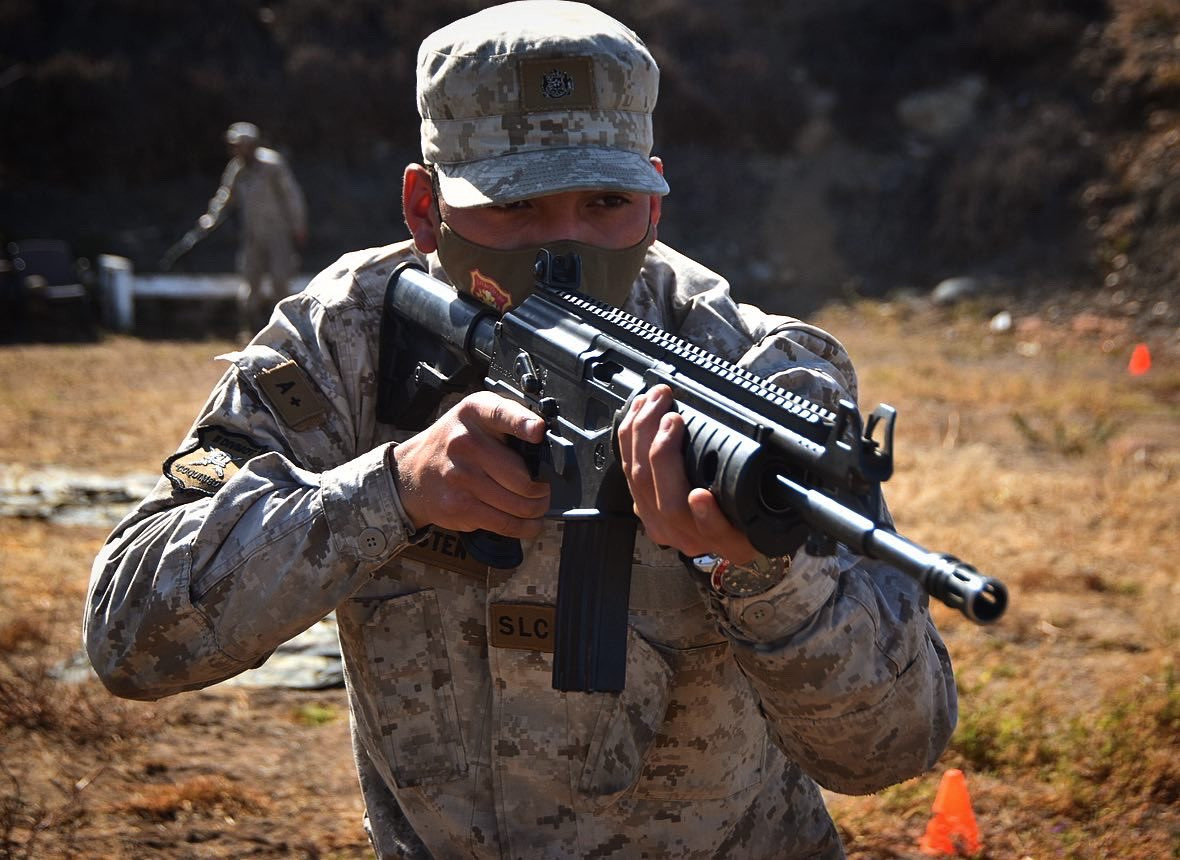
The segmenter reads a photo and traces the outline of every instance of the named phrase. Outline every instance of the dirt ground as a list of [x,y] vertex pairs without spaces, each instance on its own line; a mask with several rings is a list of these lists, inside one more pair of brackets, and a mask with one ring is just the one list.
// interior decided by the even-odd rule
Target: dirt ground
[[[853,858],[916,858],[940,776],[950,766],[964,770],[986,858],[1155,858],[1180,856],[1180,700],[1175,681],[1180,589],[1180,375],[1175,332],[1151,341],[1152,369],[1135,377],[1126,368],[1138,335],[1128,323],[1095,313],[1019,314],[1006,329],[979,308],[867,303],[828,309],[817,320],[845,342],[861,370],[861,409],[886,401],[898,408],[897,473],[886,489],[900,532],[933,549],[952,552],[1007,582],[1012,603],[1000,623],[981,628],[939,606],[935,614],[956,664],[962,711],[954,740],[934,772],[868,798],[830,797],[830,805]],[[65,526],[37,517],[7,517],[0,527],[0,858],[276,857],[345,858],[369,856],[349,747],[343,690],[303,691],[220,686],[154,703],[120,702],[96,684],[58,681],[54,669],[79,650],[79,623],[90,561],[106,535],[102,526]],[[211,357],[233,346],[223,341],[152,341],[110,336],[95,344],[13,345],[0,352],[0,465],[65,466],[116,475],[154,471],[171,451],[221,370]]]

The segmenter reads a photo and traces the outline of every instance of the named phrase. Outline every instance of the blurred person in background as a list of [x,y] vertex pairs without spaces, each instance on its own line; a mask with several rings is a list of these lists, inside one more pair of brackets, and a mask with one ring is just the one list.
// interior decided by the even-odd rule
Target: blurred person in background
[[241,233],[237,264],[244,281],[238,295],[240,336],[248,337],[265,325],[275,303],[287,295],[289,282],[297,272],[300,262],[299,251],[307,239],[307,217],[305,197],[284,157],[275,150],[260,146],[260,132],[255,124],[237,121],[228,128],[225,138],[231,157],[222,175],[220,186],[194,228],[166,251],[160,266],[166,271],[198,242],[223,223],[230,211],[236,208],[240,213]]
[[[407,260],[503,312],[529,295],[537,249],[556,245],[581,254],[584,290],[829,408],[857,394],[856,371],[839,341],[814,326],[734,301],[725,279],[656,239],[667,184],[662,160],[650,156],[659,70],[641,39],[618,21],[586,5],[558,0],[525,0],[484,9],[428,36],[419,50],[417,91],[423,160],[404,169],[402,205],[411,240],[348,254],[278,306],[269,323],[231,363],[152,492],[113,532],[93,564],[84,636],[93,665],[110,691],[149,700],[204,687],[260,665],[283,642],[336,612],[367,831],[378,856],[426,858],[839,858],[844,851],[819,789],[865,794],[923,773],[939,759],[958,717],[954,675],[921,586],[900,571],[841,547],[832,555],[812,555],[803,543],[782,557],[762,557],[724,515],[711,491],[689,485],[683,462],[684,424],[665,385],[637,395],[617,429],[619,457],[642,528],[634,547],[625,687],[617,693],[554,690],[551,630],[564,525],[548,518],[549,485],[533,480],[511,441],[541,442],[545,425],[533,412],[478,385],[446,396],[423,430],[397,428],[376,418],[382,306],[390,274]],[[521,540],[524,555],[514,567],[491,568],[463,551],[459,533],[480,529]]]

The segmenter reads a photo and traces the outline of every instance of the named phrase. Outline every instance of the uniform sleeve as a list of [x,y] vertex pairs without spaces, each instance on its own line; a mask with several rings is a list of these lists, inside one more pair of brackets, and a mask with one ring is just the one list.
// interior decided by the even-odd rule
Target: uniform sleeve
[[[762,595],[725,599],[702,585],[723,633],[730,639],[738,663],[759,696],[772,733],[779,747],[824,787],[847,794],[869,793],[927,771],[944,751],[957,719],[957,697],[949,655],[929,615],[928,596],[916,581],[890,566],[855,554],[841,545],[834,556],[812,556],[800,549],[783,581]],[[648,306],[661,307],[668,328],[812,401],[833,409],[840,399],[857,400],[856,372],[844,348],[830,335],[814,326],[733,302],[725,280],[679,266],[673,284],[660,284]],[[656,271],[666,282],[674,276]]]
[[[739,663],[759,695],[779,746],[826,788],[849,794],[869,793],[926,771],[936,762],[948,742],[957,718],[957,696],[949,655],[929,615],[928,597],[917,581],[886,564],[856,555],[841,544],[834,556],[813,556],[800,549],[783,581],[764,594],[738,600],[711,596]],[[855,372],[842,347],[825,332],[794,321],[777,321],[741,361],[785,388],[830,408],[843,398],[855,400]]]
[[[411,528],[386,461],[388,443],[362,452],[349,452],[343,440],[354,438],[340,403],[347,380],[334,380],[331,360],[296,345],[306,342],[291,335],[282,351],[238,352],[184,442],[165,465],[165,475],[156,488],[111,534],[94,562],[83,621],[85,646],[98,675],[112,692],[129,698],[152,699],[214,683],[260,664],[280,644],[321,619],[367,580],[371,572],[406,547]],[[283,386],[293,379],[303,387],[295,393],[316,396],[320,411],[296,432],[283,419],[258,379],[270,370]],[[315,370],[318,384],[312,391],[306,379],[291,376],[293,366]]]

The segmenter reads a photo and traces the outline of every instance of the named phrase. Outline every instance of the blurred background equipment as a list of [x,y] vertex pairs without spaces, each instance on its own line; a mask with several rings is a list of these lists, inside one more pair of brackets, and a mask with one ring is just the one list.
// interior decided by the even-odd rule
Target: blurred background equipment
[[89,261],[75,257],[68,242],[55,239],[28,239],[7,243],[5,256],[0,262],[0,331],[8,338],[54,340],[92,339],[97,333],[97,310]]

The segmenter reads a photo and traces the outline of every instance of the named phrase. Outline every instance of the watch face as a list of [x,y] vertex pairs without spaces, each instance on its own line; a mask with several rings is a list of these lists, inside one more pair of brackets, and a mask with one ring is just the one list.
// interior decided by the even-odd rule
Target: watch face
[[768,590],[782,580],[791,564],[791,556],[771,558],[759,553],[750,563],[738,565],[716,556],[703,556],[692,559],[694,566],[701,572],[709,576],[710,587],[721,596],[738,598],[755,596]]

